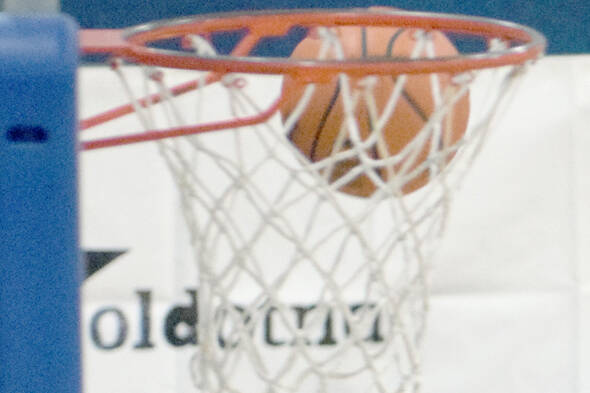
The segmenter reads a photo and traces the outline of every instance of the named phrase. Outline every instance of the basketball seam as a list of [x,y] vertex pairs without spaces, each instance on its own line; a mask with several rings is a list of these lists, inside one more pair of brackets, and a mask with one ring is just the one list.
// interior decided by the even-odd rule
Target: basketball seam
[[[366,27],[362,26],[361,29],[361,45],[362,55],[364,59],[368,58],[368,51],[367,32]],[[370,151],[372,159],[377,159],[379,156],[376,145],[374,145]],[[372,132],[374,125],[372,124],[371,117],[367,116],[368,127],[370,132]],[[378,173],[380,177],[382,177],[382,173]]]
[[[402,96],[421,119],[424,123],[428,120],[428,116],[418,103],[405,88],[402,91]],[[387,46],[385,55],[389,58],[394,58],[393,53],[393,48],[397,39],[398,39],[405,30],[400,28],[390,39]],[[392,75],[393,82],[396,83],[396,78]]]
[[[403,98],[407,101],[410,106],[416,113],[421,119],[424,123],[428,121],[428,116],[415,99],[404,89],[403,88],[402,93]],[[394,81],[395,83],[395,79],[394,77]]]
[[310,155],[311,160],[315,162],[315,157],[317,148],[322,134],[324,130],[324,127],[334,107],[340,93],[340,82],[338,81],[335,88],[327,108],[323,113],[315,133],[311,148]]

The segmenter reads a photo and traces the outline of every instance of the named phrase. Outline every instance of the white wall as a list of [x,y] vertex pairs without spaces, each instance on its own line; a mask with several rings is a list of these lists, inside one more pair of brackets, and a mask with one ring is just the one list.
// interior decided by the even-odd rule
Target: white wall
[[[536,393],[590,393],[590,327],[590,204],[590,154],[590,56],[547,57],[531,69],[500,125],[493,132],[463,187],[457,193],[446,239],[437,255],[432,281],[432,309],[424,352],[424,393],[495,393],[499,392]],[[84,284],[84,343],[86,392],[171,392],[191,385],[187,367],[195,346],[172,347],[164,333],[166,319],[174,308],[190,306],[193,271],[184,261],[185,254],[172,184],[153,144],[84,153],[82,161],[82,214],[83,246],[87,249],[124,249],[129,251]],[[82,68],[81,75],[82,114],[89,114],[116,101],[116,82],[108,80],[101,68]],[[111,127],[124,129],[133,123],[125,119]],[[98,341],[89,334],[93,324],[100,330]],[[98,348],[97,343],[114,346],[119,338],[122,344],[113,349]],[[176,334],[181,338],[187,333],[181,324]],[[128,331],[120,330],[125,319]]]

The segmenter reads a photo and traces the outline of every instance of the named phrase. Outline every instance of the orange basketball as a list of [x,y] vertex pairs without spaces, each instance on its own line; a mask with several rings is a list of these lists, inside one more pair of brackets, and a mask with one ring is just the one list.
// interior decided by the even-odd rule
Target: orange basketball
[[[318,82],[314,93],[297,122],[290,131],[289,138],[307,158],[314,162],[327,158],[337,150],[341,151],[351,147],[349,140],[344,143],[336,143],[338,138],[343,139],[344,110],[339,77],[335,76],[327,80]],[[378,159],[397,154],[411,141],[427,122],[435,107],[430,74],[407,76],[407,81],[393,113],[387,121],[380,138],[379,148],[373,147],[365,153],[371,158]],[[338,35],[346,58],[381,57],[409,57],[416,45],[416,30],[408,29],[346,26],[333,28],[334,33]],[[465,132],[469,114],[469,97],[464,95],[441,123],[443,129],[440,144],[451,145],[457,142]],[[289,116],[301,98],[307,85],[295,77],[287,76],[283,80],[281,112],[284,121]],[[372,93],[378,114],[382,113],[396,83],[396,76],[378,76],[373,79]],[[404,166],[404,161],[391,168],[374,168],[376,175],[385,181],[393,173],[403,169],[406,174],[422,163],[428,156],[431,143],[425,143],[418,156]],[[376,190],[375,184],[366,174],[362,174],[341,187],[339,191],[367,198]],[[322,43],[316,34],[311,34],[298,44],[291,56],[292,58],[316,59]],[[355,114],[361,139],[366,139],[371,131],[370,107],[361,94],[355,106]],[[444,34],[436,32],[433,36],[434,49],[437,56],[457,54],[457,50]],[[430,179],[429,170],[423,169],[401,187],[401,193],[410,193],[424,186]],[[337,162],[330,172],[330,182],[337,180],[360,163],[357,157]],[[437,74],[442,96],[450,86],[451,74]],[[350,77],[350,89],[359,92],[368,79],[364,77]],[[336,58],[332,53],[327,59]],[[454,156],[449,154],[447,162]]]

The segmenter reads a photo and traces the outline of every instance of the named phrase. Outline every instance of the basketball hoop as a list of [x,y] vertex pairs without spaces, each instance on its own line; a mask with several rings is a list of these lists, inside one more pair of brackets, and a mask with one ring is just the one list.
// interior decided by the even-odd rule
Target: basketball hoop
[[[325,78],[340,72],[359,75],[384,74],[388,75],[415,74],[426,74],[436,72],[460,73],[465,71],[526,64],[543,55],[546,44],[544,37],[536,31],[518,24],[490,19],[451,15],[399,11],[379,7],[374,9],[328,10],[295,10],[268,12],[206,15],[183,19],[148,24],[126,30],[82,30],[81,35],[82,52],[89,54],[107,53],[138,64],[212,72],[207,78],[207,84],[218,81],[221,75],[232,73],[269,74],[278,75],[292,74],[309,81]],[[485,50],[445,57],[436,57],[364,59],[344,59],[321,61],[317,59],[295,60],[288,57],[261,57],[248,55],[265,38],[279,36],[297,28],[309,29],[315,26],[339,26],[343,25],[375,27],[383,26],[422,29],[426,31],[441,31],[455,34],[468,40],[485,40],[490,44]],[[234,119],[228,123],[204,124],[172,129],[165,132],[148,132],[100,141],[82,143],[85,150],[184,135],[212,130],[238,127],[268,120],[279,107],[272,106],[252,119]],[[206,37],[216,33],[247,32],[227,54],[201,56],[191,47],[183,51],[159,48],[156,44],[177,39],[183,41],[190,35]],[[135,111],[131,105],[126,105],[84,120],[81,125],[83,130]],[[183,94],[198,88],[199,84],[194,80],[170,89],[173,95]],[[152,104],[160,99],[157,95],[151,98]]]
[[[85,53],[112,53],[111,64],[131,103],[82,121],[83,130],[135,111],[141,131],[94,139],[83,138],[82,147],[89,150],[158,139],[158,147],[176,182],[199,276],[199,348],[192,367],[196,386],[207,392],[337,392],[349,390],[372,392],[419,392],[421,381],[420,346],[427,322],[429,257],[445,226],[451,195],[479,150],[518,77],[544,52],[545,40],[540,33],[518,24],[482,18],[372,8],[347,10],[307,10],[217,14],[150,24],[123,31],[84,31],[80,37]],[[187,70],[190,76],[185,82],[170,86],[166,75],[172,69]],[[142,75],[144,89],[134,92],[126,76],[130,72]],[[311,128],[323,129],[332,128],[331,137],[308,133]],[[260,325],[272,326],[272,337],[258,335]],[[181,102],[194,99],[190,112]],[[127,68],[122,62],[141,65]]]

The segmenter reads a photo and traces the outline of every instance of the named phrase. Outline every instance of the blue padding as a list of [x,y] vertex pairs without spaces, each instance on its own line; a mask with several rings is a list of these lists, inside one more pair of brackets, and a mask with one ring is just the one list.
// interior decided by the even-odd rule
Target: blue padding
[[19,17],[0,14],[0,321],[0,393],[76,393],[81,391],[79,315],[79,284],[81,280],[78,245],[76,131],[76,112],[75,87],[77,60],[77,30],[75,24],[62,16],[42,17]]

